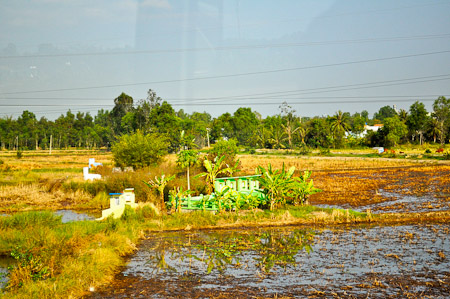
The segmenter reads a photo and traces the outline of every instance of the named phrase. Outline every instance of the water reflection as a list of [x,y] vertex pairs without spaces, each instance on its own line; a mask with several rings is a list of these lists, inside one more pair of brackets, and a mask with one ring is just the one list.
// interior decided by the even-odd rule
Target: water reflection
[[64,223],[75,221],[92,220],[96,219],[94,218],[96,217],[87,214],[75,212],[71,210],[59,210],[54,213],[57,215],[58,215],[62,216],[61,220],[63,224]]
[[1,294],[1,289],[5,287],[8,281],[8,276],[7,278],[8,271],[8,267],[12,265],[14,263],[14,259],[10,257],[6,257],[0,256],[0,292]]
[[[178,232],[155,234],[141,244],[140,250],[132,257],[123,275],[141,279],[149,282],[148,286],[144,283],[135,288],[137,292],[152,285],[161,285],[161,291],[166,292],[168,297],[179,295],[173,285],[195,287],[196,292],[207,292],[204,294],[227,292],[251,292],[257,295],[266,294],[292,296],[319,295],[326,292],[331,298],[334,293],[344,297],[355,296],[365,296],[369,293],[375,297],[404,297],[403,290],[416,294],[427,294],[435,297],[446,292],[446,287],[450,281],[450,224],[435,225],[419,225],[360,227],[342,227],[334,229],[318,228],[313,231],[293,227],[265,230],[202,231],[193,233]],[[129,294],[134,294],[131,288]]]
[[[285,269],[296,264],[295,255],[300,251],[311,252],[314,235],[311,231],[295,230],[289,232],[277,230],[246,232],[214,232],[172,236],[156,242],[155,246],[149,249],[150,254],[149,261],[157,270],[164,270],[175,271],[174,262],[179,266],[180,262],[189,260],[189,273],[195,269],[194,264],[200,269],[205,269],[208,274],[215,270],[224,273],[228,266],[234,269],[241,267],[249,267],[251,263],[263,273],[268,274],[274,267]],[[244,258],[250,253],[251,258]]]

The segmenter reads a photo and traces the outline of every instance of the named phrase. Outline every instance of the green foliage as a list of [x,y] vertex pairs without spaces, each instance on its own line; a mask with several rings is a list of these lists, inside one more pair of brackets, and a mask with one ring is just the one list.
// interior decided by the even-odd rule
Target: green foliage
[[177,155],[177,165],[184,169],[186,169],[187,173],[186,172],[187,180],[187,187],[189,191],[190,189],[190,167],[191,167],[197,164],[199,160],[198,152],[193,150],[181,150]]
[[147,182],[144,181],[145,184],[151,188],[153,188],[157,190],[160,196],[160,205],[161,211],[165,212],[166,208],[164,200],[164,190],[169,181],[173,180],[176,176],[174,175],[167,177],[163,173],[160,178],[159,178],[155,176],[155,180],[151,180],[151,179]]
[[395,146],[399,143],[401,139],[405,137],[408,131],[407,132],[407,127],[405,123],[401,121],[399,117],[395,115],[395,117],[386,118],[384,122],[384,127],[380,130],[382,131],[384,136],[385,136],[385,146],[392,147],[390,146]]
[[257,171],[261,175],[258,179],[263,189],[266,193],[269,200],[270,206],[271,212],[277,204],[285,202],[286,196],[290,186],[295,167],[291,167],[290,169],[286,171],[284,165],[281,170],[274,170],[270,163],[267,169],[263,168],[262,166],[258,166]]
[[168,147],[167,139],[158,134],[145,134],[139,130],[136,133],[122,136],[112,147],[113,157],[115,164],[120,167],[126,167],[130,166],[134,169],[137,169],[152,165],[158,164],[167,153]]
[[[20,247],[16,247],[11,253],[11,256],[16,260],[17,264],[14,266],[9,267],[9,271],[15,271],[21,274],[23,280],[29,278],[34,281],[45,279],[50,276],[50,272],[49,267],[45,265],[42,261],[40,257],[32,255],[34,254],[28,250],[25,250]],[[24,281],[18,281],[18,285],[14,285],[15,280],[9,282],[8,288],[21,287],[23,282]]]
[[226,140],[222,139],[218,141],[212,146],[212,148],[208,153],[207,159],[211,161],[213,161],[218,157],[224,157],[224,163],[227,165],[232,165],[236,164],[236,156],[238,151],[237,142],[235,139]]
[[50,227],[54,227],[61,223],[61,216],[57,216],[51,212],[41,212],[32,211],[28,212],[16,213],[8,217],[0,217],[0,228],[8,228],[23,229],[30,226]]
[[395,110],[390,106],[384,106],[380,108],[378,112],[374,113],[373,119],[375,119],[379,120],[383,122],[386,118],[390,118],[396,116],[397,114]]
[[292,199],[292,203],[295,205],[302,205],[307,203],[309,196],[316,193],[321,192],[321,190],[313,186],[313,181],[310,177],[312,173],[311,171],[306,171],[299,177],[294,177],[294,182],[293,180],[290,194]]
[[321,190],[313,186],[313,180],[310,179],[311,171],[304,171],[303,175],[299,177],[294,177],[295,166],[287,170],[286,170],[283,163],[282,170],[274,170],[270,163],[266,169],[260,166],[259,165],[257,171],[262,176],[258,178],[262,187],[268,198],[271,212],[275,206],[282,204],[290,203],[296,205],[301,205],[306,204],[309,197],[311,195],[321,191]]
[[16,152],[16,155],[17,159],[21,159],[23,156],[23,152],[19,150]]
[[426,154],[429,154],[433,152],[431,150],[427,148],[425,151]]
[[213,192],[215,179],[220,175],[224,174],[231,175],[235,172],[239,162],[238,160],[235,165],[230,167],[229,165],[225,164],[225,156],[220,157],[216,158],[212,161],[205,159],[203,162],[206,172],[200,173],[195,177],[206,177],[206,181],[208,186],[208,192],[211,193]]

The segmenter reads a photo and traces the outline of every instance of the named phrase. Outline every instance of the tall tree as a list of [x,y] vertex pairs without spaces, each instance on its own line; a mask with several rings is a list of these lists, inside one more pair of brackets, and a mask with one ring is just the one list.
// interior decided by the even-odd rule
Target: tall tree
[[249,145],[251,138],[257,127],[259,123],[259,121],[255,113],[249,108],[238,108],[234,113],[231,119],[231,123],[233,127],[234,133],[233,135],[238,141],[241,145]]
[[114,101],[115,106],[114,107],[110,113],[111,122],[112,128],[115,134],[119,135],[123,133],[122,126],[122,119],[127,113],[132,112],[133,112],[133,98],[125,93],[121,93]]
[[380,108],[379,111],[374,114],[373,119],[376,119],[381,121],[382,122],[383,122],[385,118],[393,117],[393,116],[397,115],[395,109],[390,106],[384,106]]
[[440,143],[443,144],[445,143],[445,139],[450,123],[450,98],[446,99],[445,97],[441,96],[433,103],[434,116],[437,120],[439,124],[440,128],[440,132],[439,137]]
[[348,115],[339,110],[331,119],[331,131],[335,140],[335,146],[341,146],[342,144],[342,140],[345,133],[349,131],[350,126],[348,122]]
[[428,113],[426,109],[424,104],[417,101],[410,106],[409,113],[406,123],[408,127],[412,140],[413,142],[416,135],[418,135],[420,144],[423,144],[423,136],[426,126],[428,122]]

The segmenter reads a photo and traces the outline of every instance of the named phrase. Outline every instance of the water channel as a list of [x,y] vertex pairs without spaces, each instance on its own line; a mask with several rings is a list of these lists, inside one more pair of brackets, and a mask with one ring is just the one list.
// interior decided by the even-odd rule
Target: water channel
[[285,296],[300,297],[308,296],[381,297],[431,296],[435,298],[445,298],[450,292],[450,225],[435,224],[429,225],[378,226],[368,227],[342,227],[334,229],[297,227],[160,233],[151,234],[140,246],[139,251],[131,257],[125,269],[116,278],[116,286],[104,289],[92,295],[93,298],[209,298],[244,298]]

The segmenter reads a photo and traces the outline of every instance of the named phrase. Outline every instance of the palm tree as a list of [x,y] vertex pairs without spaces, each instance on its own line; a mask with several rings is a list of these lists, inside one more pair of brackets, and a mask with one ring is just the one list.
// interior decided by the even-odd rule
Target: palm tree
[[348,123],[347,122],[347,115],[343,113],[343,112],[339,110],[332,118],[331,126],[331,130],[335,138],[336,138],[340,141],[345,133],[346,132],[348,132],[350,127]]
[[429,125],[430,127],[430,132],[433,137],[434,144],[435,142],[436,144],[436,140],[438,136],[441,136],[441,124],[438,119],[434,118],[432,118]]

